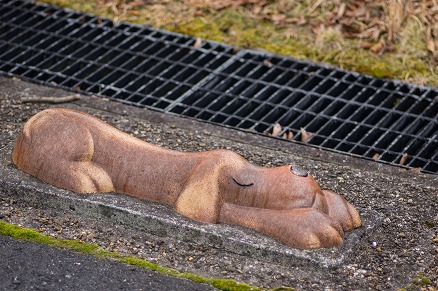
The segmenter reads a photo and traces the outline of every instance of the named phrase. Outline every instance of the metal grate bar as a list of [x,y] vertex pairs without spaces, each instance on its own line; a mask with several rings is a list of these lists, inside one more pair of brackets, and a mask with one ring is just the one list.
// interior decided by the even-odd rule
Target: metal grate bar
[[272,131],[274,123],[279,122],[284,133],[293,132],[293,142],[301,142],[300,127],[314,134],[306,144],[346,154],[397,165],[405,152],[409,155],[404,167],[419,168],[428,173],[438,173],[438,90],[375,78],[326,66],[248,50],[241,50],[236,53],[234,48],[205,40],[198,48],[195,38],[136,25],[124,23],[114,26],[111,20],[43,4],[37,4],[21,0],[3,0],[0,4],[0,73],[67,89],[106,97],[137,106],[142,106],[164,112],[183,115],[234,128],[262,133]]

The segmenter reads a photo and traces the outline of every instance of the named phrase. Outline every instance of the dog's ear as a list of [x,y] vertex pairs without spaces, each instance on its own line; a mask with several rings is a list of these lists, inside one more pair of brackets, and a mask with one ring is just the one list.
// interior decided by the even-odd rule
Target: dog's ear
[[175,210],[179,213],[194,220],[212,223],[217,223],[219,219],[220,209],[222,204],[222,200],[219,190],[220,174],[220,168],[218,164],[206,159],[196,166],[188,180],[188,182],[184,189],[179,196],[174,206]]

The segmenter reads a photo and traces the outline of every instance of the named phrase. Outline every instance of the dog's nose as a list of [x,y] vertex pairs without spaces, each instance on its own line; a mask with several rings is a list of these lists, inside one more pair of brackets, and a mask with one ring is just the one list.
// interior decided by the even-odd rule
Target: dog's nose
[[294,174],[301,177],[305,177],[308,176],[308,172],[302,168],[296,165],[292,165],[290,168],[290,171]]

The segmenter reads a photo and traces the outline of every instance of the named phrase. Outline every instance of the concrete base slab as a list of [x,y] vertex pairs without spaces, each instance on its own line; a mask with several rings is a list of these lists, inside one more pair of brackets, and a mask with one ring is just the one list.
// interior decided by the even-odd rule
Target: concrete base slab
[[108,193],[84,195],[61,189],[45,184],[16,168],[13,164],[0,166],[0,176],[4,178],[0,179],[0,197],[13,197],[17,202],[34,207],[67,211],[73,211],[77,214],[84,215],[117,223],[141,230],[154,235],[172,238],[201,245],[207,245],[241,255],[257,258],[263,258],[272,262],[296,266],[312,264],[327,267],[332,267],[343,263],[345,257],[354,252],[354,248],[358,241],[366,238],[381,221],[381,215],[375,211],[364,209],[359,210],[364,223],[362,227],[347,234],[343,247],[319,250],[300,250],[291,248],[271,238],[250,229],[236,226],[217,224],[207,224],[194,221],[180,215],[167,205],[141,200],[118,193]]

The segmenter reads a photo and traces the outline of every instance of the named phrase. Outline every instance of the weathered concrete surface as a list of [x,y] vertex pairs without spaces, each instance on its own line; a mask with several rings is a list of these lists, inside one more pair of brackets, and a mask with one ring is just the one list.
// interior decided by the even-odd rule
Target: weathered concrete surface
[[[21,103],[19,98],[33,96],[64,96],[70,93],[6,78],[0,78],[0,153],[2,161],[0,168],[0,215],[9,221],[37,228],[42,225],[41,210],[47,216],[73,216],[99,230],[99,224],[105,225],[112,224],[118,229],[113,235],[123,238],[135,232],[137,236],[147,234],[148,243],[153,244],[159,241],[166,245],[178,245],[174,262],[170,262],[169,254],[159,260],[164,265],[197,272],[206,276],[220,276],[232,278],[252,284],[271,287],[283,285],[305,288],[330,287],[395,289],[412,285],[414,279],[421,271],[430,281],[430,286],[436,286],[437,272],[438,177],[412,172],[381,164],[322,151],[269,138],[132,107],[98,98],[84,96],[82,100],[56,106],[42,103]],[[228,148],[236,151],[252,162],[260,165],[273,166],[295,163],[310,170],[320,184],[343,195],[357,207],[365,222],[364,227],[349,233],[343,247],[326,250],[302,251],[289,248],[269,238],[247,229],[223,225],[208,225],[195,222],[178,215],[167,206],[137,200],[117,193],[112,194],[83,196],[46,185],[18,170],[11,162],[10,154],[16,137],[24,122],[32,115],[45,108],[61,106],[80,110],[95,115],[116,127],[149,142],[179,150],[196,151],[220,148]],[[68,238],[75,232],[63,224],[64,229],[50,234]],[[185,260],[180,258],[191,254],[193,247],[207,250],[196,253],[197,258]],[[101,238],[96,243],[105,241],[105,235],[100,231]],[[50,233],[48,227],[42,227],[41,231]],[[222,261],[222,266],[216,267],[218,261]],[[124,226],[121,230],[116,225]]]

